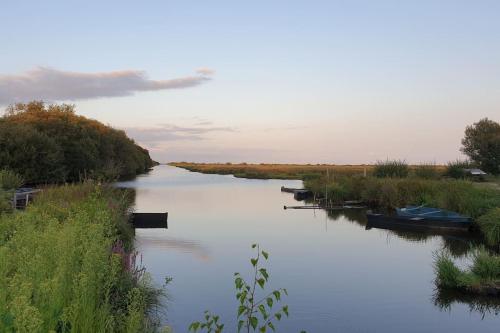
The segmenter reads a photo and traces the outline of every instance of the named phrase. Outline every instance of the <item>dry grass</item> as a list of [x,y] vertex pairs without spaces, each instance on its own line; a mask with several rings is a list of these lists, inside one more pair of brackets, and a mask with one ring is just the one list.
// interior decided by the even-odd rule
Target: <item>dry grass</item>
[[374,166],[368,165],[343,165],[321,164],[311,165],[313,164],[250,164],[242,163],[238,164],[224,163],[199,163],[176,162],[168,164],[170,165],[183,168],[192,171],[204,173],[219,174],[231,174],[237,177],[243,178],[280,179],[302,179],[310,177],[314,177],[320,174],[324,174],[328,171],[333,177],[335,174],[348,175],[362,175],[366,169],[367,175],[372,172]]

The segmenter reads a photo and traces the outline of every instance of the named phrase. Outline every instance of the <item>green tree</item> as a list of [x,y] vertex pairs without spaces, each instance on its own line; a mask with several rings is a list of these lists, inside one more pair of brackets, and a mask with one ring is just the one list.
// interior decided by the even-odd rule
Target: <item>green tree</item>
[[18,173],[29,183],[42,183],[67,181],[72,182],[87,178],[113,180],[122,177],[129,177],[144,172],[154,165],[147,150],[139,146],[122,131],[107,126],[95,120],[89,119],[75,114],[74,106],[65,104],[57,105],[46,105],[38,100],[25,104],[16,104],[8,107],[4,116],[0,118],[0,168],[10,169]]
[[496,174],[500,174],[500,124],[487,118],[485,118],[470,126],[467,126],[465,132],[465,136],[462,140],[462,146],[461,151],[469,157],[474,162],[480,166],[484,171]]

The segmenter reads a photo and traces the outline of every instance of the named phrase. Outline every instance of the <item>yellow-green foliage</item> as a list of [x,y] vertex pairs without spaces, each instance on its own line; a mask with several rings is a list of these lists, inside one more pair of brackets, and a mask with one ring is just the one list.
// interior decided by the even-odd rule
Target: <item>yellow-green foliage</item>
[[143,332],[148,323],[145,315],[148,295],[138,284],[132,270],[125,267],[126,252],[115,252],[111,249],[124,240],[130,249],[130,239],[125,231],[124,217],[127,202],[118,190],[88,184],[47,189],[39,196],[38,201],[24,212],[0,216],[0,332],[103,332]]

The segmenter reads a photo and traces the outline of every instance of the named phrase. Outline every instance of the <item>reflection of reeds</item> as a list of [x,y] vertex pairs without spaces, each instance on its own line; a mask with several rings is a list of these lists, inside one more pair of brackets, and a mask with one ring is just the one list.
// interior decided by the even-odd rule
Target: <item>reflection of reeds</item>
[[452,305],[456,303],[461,304],[466,304],[471,312],[477,312],[482,315],[483,318],[489,314],[497,316],[500,312],[500,298],[493,296],[473,295],[459,291],[449,290],[438,290],[434,294],[432,300],[435,305],[442,310],[447,311],[451,311]]

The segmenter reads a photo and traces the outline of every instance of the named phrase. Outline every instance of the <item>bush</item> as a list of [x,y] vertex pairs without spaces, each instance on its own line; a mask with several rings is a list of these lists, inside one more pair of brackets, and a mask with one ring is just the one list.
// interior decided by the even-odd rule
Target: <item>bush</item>
[[375,165],[373,172],[373,176],[380,178],[388,178],[386,177],[395,178],[403,178],[407,177],[409,172],[409,168],[406,162],[401,160],[387,160],[385,161],[378,161]]
[[21,186],[22,186],[23,182],[22,178],[20,176],[13,172],[8,170],[0,170],[0,189],[9,190],[15,189]]

